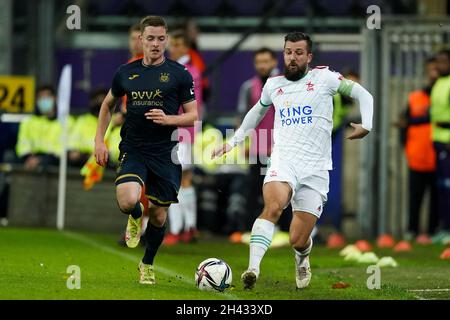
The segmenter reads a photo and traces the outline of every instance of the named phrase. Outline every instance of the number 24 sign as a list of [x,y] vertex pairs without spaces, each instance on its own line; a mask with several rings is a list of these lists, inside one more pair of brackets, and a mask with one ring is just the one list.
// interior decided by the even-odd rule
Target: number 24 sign
[[0,112],[17,113],[30,113],[34,111],[35,82],[33,77],[23,76],[0,76]]

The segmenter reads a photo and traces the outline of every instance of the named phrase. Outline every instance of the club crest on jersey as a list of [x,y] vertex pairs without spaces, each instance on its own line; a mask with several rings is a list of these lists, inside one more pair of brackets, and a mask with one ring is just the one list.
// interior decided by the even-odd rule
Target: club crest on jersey
[[307,91],[314,91],[314,84],[309,81],[306,85],[307,87]]
[[169,82],[169,73],[161,73],[160,76],[160,82],[165,82],[165,83]]

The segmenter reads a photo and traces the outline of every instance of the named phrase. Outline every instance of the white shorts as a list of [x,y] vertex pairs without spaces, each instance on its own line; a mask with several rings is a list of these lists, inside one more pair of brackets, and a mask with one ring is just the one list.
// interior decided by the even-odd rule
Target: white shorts
[[327,200],[327,194],[329,190],[329,174],[328,170],[322,170],[310,172],[302,172],[299,168],[295,168],[287,164],[280,165],[271,164],[266,173],[264,184],[272,181],[287,182],[290,186],[292,190],[291,204],[293,211],[302,211],[312,214],[319,219],[323,211],[323,207]]
[[187,170],[191,170],[193,167],[193,155],[192,151],[193,145],[190,143],[184,143],[182,142],[178,144],[178,150],[177,152],[180,163],[183,171]]

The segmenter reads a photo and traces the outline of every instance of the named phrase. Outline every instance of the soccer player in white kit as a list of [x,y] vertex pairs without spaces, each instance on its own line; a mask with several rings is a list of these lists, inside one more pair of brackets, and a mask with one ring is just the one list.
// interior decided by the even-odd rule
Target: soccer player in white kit
[[241,276],[245,290],[253,288],[260,273],[260,263],[272,240],[275,226],[284,208],[291,202],[293,215],[290,227],[290,242],[294,250],[297,288],[301,289],[308,286],[311,278],[309,256],[313,244],[311,233],[322,212],[329,188],[329,175],[328,170],[332,170],[331,143],[333,105],[332,98],[336,93],[351,97],[358,100],[363,124],[350,124],[354,129],[347,139],[360,139],[367,135],[372,127],[373,103],[372,95],[359,84],[346,79],[338,73],[331,71],[325,66],[310,69],[309,64],[312,59],[312,41],[307,34],[300,32],[293,32],[285,35],[284,56],[285,68],[284,75],[268,79],[262,91],[260,100],[246,115],[241,126],[229,142],[212,151],[212,158],[219,157],[244,140],[247,134],[258,125],[271,104],[275,106],[276,113],[274,121],[274,145],[263,186],[264,208],[258,219],[254,222],[251,234],[249,267]]

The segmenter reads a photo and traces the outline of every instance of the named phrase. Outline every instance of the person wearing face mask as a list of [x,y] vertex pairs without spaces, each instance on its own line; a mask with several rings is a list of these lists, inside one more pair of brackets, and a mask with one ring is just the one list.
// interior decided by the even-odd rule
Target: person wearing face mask
[[[46,85],[38,88],[36,96],[36,113],[20,123],[16,151],[17,156],[23,161],[24,167],[28,170],[34,170],[40,167],[45,167],[51,165],[58,165],[60,154],[62,150],[62,145],[60,139],[62,132],[62,128],[56,117],[57,117],[56,95],[53,87]],[[73,117],[68,117],[69,133],[73,122]]]

